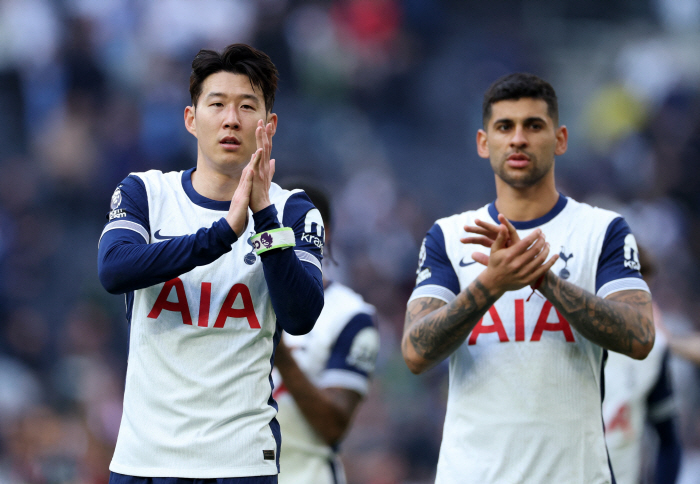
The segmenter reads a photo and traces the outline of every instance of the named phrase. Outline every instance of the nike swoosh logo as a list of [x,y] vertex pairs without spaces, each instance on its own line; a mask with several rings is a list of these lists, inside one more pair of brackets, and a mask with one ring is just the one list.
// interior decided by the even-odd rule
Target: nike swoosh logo
[[160,230],[158,230],[154,233],[154,237],[159,240],[166,240],[174,238],[178,236],[165,236],[160,234]]
[[475,263],[477,262],[475,261],[473,261],[468,263],[464,263],[463,259],[463,257],[461,261],[460,259],[459,266],[462,267],[466,267]]

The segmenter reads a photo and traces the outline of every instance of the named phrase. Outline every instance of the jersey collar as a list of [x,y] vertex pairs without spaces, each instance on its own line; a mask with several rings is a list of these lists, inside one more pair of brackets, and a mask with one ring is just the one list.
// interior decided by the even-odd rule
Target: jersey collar
[[[511,222],[515,229],[520,230],[535,228],[548,222],[560,213],[566,206],[568,199],[560,193],[558,201],[552,209],[546,214],[541,217],[528,221],[511,221]],[[495,206],[495,201],[488,205],[489,214],[496,223],[499,224],[498,217],[499,213]]]
[[203,208],[220,211],[228,211],[230,207],[230,201],[218,201],[207,198],[198,193],[193,187],[191,177],[192,174],[197,167],[182,172],[182,185],[185,192],[189,199],[195,204]]

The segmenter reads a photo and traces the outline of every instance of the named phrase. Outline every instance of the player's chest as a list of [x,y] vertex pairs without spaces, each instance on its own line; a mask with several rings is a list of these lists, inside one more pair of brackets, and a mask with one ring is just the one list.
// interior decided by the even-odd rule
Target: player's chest
[[[591,245],[589,237],[585,234],[570,230],[545,232],[546,240],[550,246],[547,260],[556,255],[558,258],[551,270],[557,276],[589,291],[595,291],[594,281],[597,264],[597,249]],[[475,245],[453,245],[452,264],[459,281],[461,289],[466,288],[486,267],[472,259],[473,252],[480,252],[489,256],[490,249]],[[531,234],[532,230],[517,231],[521,239]]]

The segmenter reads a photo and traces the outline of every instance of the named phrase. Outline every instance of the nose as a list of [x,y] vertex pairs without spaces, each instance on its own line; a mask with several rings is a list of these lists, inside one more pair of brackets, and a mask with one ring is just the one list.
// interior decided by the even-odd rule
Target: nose
[[224,121],[224,127],[228,129],[232,129],[237,130],[240,128],[240,124],[237,111],[234,106],[230,106],[226,109],[223,123]]
[[523,147],[527,145],[527,139],[525,135],[524,127],[518,125],[514,129],[510,144],[514,147]]

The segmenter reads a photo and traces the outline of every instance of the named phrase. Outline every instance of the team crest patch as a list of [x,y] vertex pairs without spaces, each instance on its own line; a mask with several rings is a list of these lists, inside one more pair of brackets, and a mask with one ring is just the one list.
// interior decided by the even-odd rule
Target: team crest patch
[[244,262],[248,265],[253,265],[256,261],[256,255],[254,252],[255,249],[253,244],[251,240],[252,238],[255,234],[255,232],[250,232],[250,236],[246,240],[248,245],[250,245],[251,249],[251,251],[244,256]]
[[120,188],[118,187],[112,195],[110,209],[113,210],[117,209],[120,205],[122,200],[122,197]]
[[559,273],[559,277],[563,279],[567,279],[570,277],[570,273],[567,267],[569,260],[574,257],[573,253],[567,255],[563,246],[559,255],[560,259],[564,261],[565,266],[561,269]]

